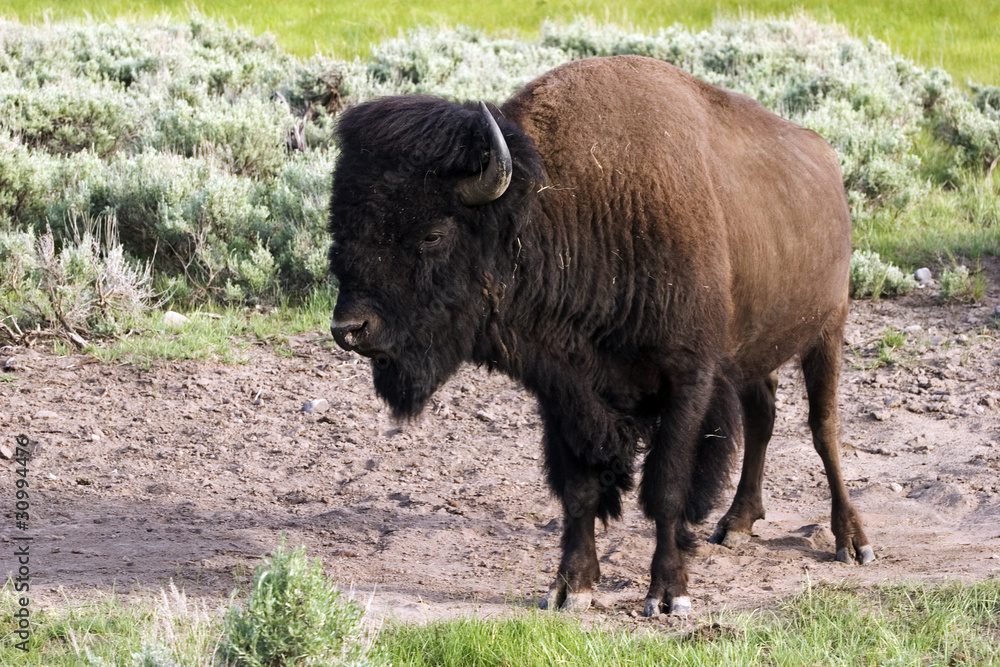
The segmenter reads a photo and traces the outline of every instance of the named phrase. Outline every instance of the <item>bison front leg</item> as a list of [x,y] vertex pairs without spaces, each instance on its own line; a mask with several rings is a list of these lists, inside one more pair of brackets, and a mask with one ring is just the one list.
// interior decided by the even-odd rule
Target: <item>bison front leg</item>
[[595,529],[599,491],[596,476],[582,474],[566,475],[562,498],[564,512],[561,560],[555,580],[540,605],[542,609],[561,609],[567,611],[582,611],[590,608],[593,598],[593,588],[601,576],[596,552]]
[[[632,488],[632,460],[636,442],[631,423],[608,411],[595,394],[582,381],[567,381],[549,387],[538,395],[540,411],[545,429],[544,438],[545,467],[550,488],[563,504],[562,556],[556,578],[541,605],[542,609],[585,610],[591,605],[594,587],[600,576],[595,540],[595,523],[598,518],[606,522],[621,516],[621,493]],[[561,377],[573,377],[565,371]]]
[[665,610],[672,614],[686,615],[691,612],[684,551],[693,548],[694,541],[687,524],[703,520],[717,494],[728,478],[728,467],[739,436],[739,410],[735,390],[727,378],[721,375],[714,377],[706,370],[691,373],[679,383],[675,375],[665,399],[660,426],[647,454],[640,490],[640,500],[646,514],[655,521],[657,542],[651,565],[651,581],[644,608],[645,615],[654,616]]
[[606,460],[599,456],[601,448],[591,444],[586,431],[579,430],[579,420],[569,419],[553,409],[543,400],[539,400],[545,426],[545,465],[550,488],[563,504],[562,556],[556,578],[541,605],[542,609],[585,610],[591,606],[593,589],[600,576],[595,540],[595,524],[597,517],[605,521],[621,515],[621,492],[631,488],[631,458],[624,452],[618,452]]

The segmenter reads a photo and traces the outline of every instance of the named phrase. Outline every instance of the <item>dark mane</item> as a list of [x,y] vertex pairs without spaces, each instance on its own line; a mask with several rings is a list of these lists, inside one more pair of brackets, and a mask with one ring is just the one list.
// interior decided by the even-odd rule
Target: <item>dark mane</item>
[[[484,168],[489,148],[477,104],[473,102],[457,103],[431,96],[382,97],[348,109],[338,119],[336,133],[338,146],[345,160],[370,164],[375,172],[381,166],[404,164],[414,168],[426,168],[443,177],[470,175]],[[524,182],[541,180],[541,166],[531,140],[518,126],[505,120],[496,107],[491,107],[509,145],[515,165],[515,179]]]

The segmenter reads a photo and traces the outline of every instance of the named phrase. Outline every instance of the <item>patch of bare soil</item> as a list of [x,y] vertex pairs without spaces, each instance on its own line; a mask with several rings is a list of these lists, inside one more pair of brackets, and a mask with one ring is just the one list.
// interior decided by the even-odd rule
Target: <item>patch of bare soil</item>
[[[491,614],[530,604],[551,582],[559,557],[560,509],[545,487],[540,462],[540,422],[533,399],[509,379],[466,368],[438,393],[431,409],[416,424],[394,424],[373,393],[369,370],[358,357],[330,347],[328,336],[317,334],[294,338],[290,359],[256,347],[248,364],[162,363],[148,372],[132,366],[104,366],[84,356],[60,357],[34,350],[7,349],[0,360],[13,357],[0,388],[0,445],[10,451],[18,434],[26,434],[40,446],[30,464],[33,596],[42,602],[114,587],[120,592],[156,591],[172,580],[189,594],[224,597],[279,540],[281,532],[323,560],[330,576],[359,592],[374,592],[373,609],[408,621],[473,612]],[[801,375],[790,365],[780,376],[778,419],[768,458],[765,493],[768,518],[757,523],[753,540],[736,550],[704,543],[690,560],[695,613],[765,605],[820,581],[869,582],[988,577],[1000,569],[1000,371],[993,309],[1000,297],[995,283],[981,306],[941,305],[925,292],[901,300],[854,304],[840,395],[845,475],[878,559],[864,568],[834,562],[828,488],[808,432]],[[641,610],[654,543],[653,530],[630,496],[623,519],[598,532],[598,545],[603,577],[596,595],[598,616],[631,616]],[[0,524],[0,569],[14,569],[14,461],[4,460],[0,477],[4,514]],[[894,365],[865,370],[886,327],[912,330]],[[310,414],[301,410],[307,400],[327,399],[330,409]],[[698,531],[706,539],[730,497]]]

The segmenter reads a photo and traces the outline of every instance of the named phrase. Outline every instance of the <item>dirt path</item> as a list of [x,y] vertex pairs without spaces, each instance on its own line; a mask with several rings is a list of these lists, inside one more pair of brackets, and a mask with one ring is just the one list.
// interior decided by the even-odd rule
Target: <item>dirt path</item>
[[[560,509],[547,492],[540,470],[540,425],[533,400],[506,378],[466,368],[437,394],[432,411],[415,424],[394,425],[373,395],[368,367],[318,334],[292,339],[292,359],[253,347],[247,365],[174,362],[145,371],[129,366],[103,366],[84,356],[58,357],[31,349],[4,350],[14,366],[0,383],[0,445],[12,449],[16,434],[24,433],[41,445],[30,465],[33,594],[40,600],[57,599],[60,586],[73,596],[95,590],[155,591],[172,580],[191,594],[224,596],[287,531],[291,544],[305,543],[339,583],[375,593],[374,609],[406,619],[433,618],[475,610],[488,614],[528,603],[549,584],[559,557]],[[941,305],[925,292],[899,301],[855,303],[848,334],[850,345],[841,392],[846,477],[879,559],[863,569],[834,563],[826,481],[810,444],[801,379],[791,367],[782,372],[777,423],[768,461],[765,501],[769,512],[749,544],[735,550],[705,544],[691,561],[691,587],[697,612],[759,605],[802,589],[806,581],[839,580],[861,583],[906,579],[982,578],[1000,571],[1000,334],[991,315],[1000,296],[995,285],[981,306]],[[641,609],[653,545],[652,529],[630,497],[623,520],[598,533],[603,578],[597,593],[599,615],[631,615]],[[13,462],[7,460],[0,475],[2,572],[13,550]],[[883,329],[914,327],[895,365],[867,371]],[[331,407],[320,414],[305,414],[304,402],[325,397]],[[698,530],[705,538],[724,507]]]

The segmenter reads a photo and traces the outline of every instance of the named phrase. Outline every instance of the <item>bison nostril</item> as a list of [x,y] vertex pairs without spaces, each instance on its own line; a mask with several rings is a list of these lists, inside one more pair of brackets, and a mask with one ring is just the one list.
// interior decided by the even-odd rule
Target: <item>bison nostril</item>
[[335,335],[346,335],[354,332],[366,326],[368,322],[362,321],[355,321],[343,322],[343,323],[334,321],[331,325],[331,332]]
[[334,338],[340,346],[346,349],[353,349],[359,342],[359,335],[366,329],[368,325],[367,321],[351,321],[339,322],[335,319],[331,324],[331,332]]
[[376,368],[383,370],[388,367],[390,362],[388,357],[384,355],[381,355],[374,357],[373,362]]

